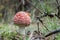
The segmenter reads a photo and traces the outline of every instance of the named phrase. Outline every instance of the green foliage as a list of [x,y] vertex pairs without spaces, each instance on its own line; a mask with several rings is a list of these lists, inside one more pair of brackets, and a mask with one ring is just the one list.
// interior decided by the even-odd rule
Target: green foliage
[[53,9],[51,6],[44,2],[44,3],[39,4],[41,5],[41,8],[44,12],[51,13],[49,12],[53,11],[54,7]]
[[30,37],[26,36],[26,40],[28,40],[28,38]]
[[17,34],[16,29],[17,31],[17,27],[8,25],[6,24],[5,24],[1,26],[0,29],[0,36],[4,36],[2,37],[6,40],[12,40],[12,38],[14,38]]

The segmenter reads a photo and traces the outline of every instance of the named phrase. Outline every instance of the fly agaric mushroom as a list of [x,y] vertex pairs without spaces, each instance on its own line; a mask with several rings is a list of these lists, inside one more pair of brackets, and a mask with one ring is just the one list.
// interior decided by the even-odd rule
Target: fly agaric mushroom
[[31,22],[30,15],[28,12],[20,11],[21,12],[17,12],[16,15],[15,15],[13,20],[15,25],[17,25],[21,28],[19,29],[21,33],[22,30],[24,32],[21,34],[26,34],[24,33],[25,29],[24,31],[25,27],[28,27],[29,26]]

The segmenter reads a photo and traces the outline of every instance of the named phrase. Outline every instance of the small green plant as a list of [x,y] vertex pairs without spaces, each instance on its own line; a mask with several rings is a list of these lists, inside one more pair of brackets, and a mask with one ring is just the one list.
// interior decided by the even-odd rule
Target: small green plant
[[4,25],[0,27],[0,36],[4,36],[3,37],[4,40],[8,40],[17,39],[17,38],[18,37],[19,37],[18,39],[22,39],[20,38],[19,36],[17,36],[18,34],[17,29],[18,31],[18,27],[13,26],[6,24],[2,24]]

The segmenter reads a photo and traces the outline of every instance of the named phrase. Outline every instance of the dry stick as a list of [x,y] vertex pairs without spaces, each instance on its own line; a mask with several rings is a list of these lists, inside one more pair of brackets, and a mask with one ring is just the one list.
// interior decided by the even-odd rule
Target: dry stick
[[[40,18],[42,17],[37,17],[37,18],[45,28],[49,31],[47,27],[43,24],[42,20]],[[38,31],[39,29],[39,23],[37,23],[38,27]],[[44,18],[44,15],[43,16]]]
[[46,30],[50,31],[43,23],[42,24],[46,29]]
[[39,27],[39,22],[40,22],[38,17],[36,17],[37,21],[37,25],[38,33],[38,36],[40,32]]
[[[47,27],[45,26],[43,22],[41,24],[49,31]],[[46,16],[47,15],[44,15],[39,18],[42,18]],[[43,20],[38,19],[41,21]]]
[[42,22],[39,17],[39,16],[36,17],[37,21],[37,27],[38,31],[37,32],[39,36],[41,32],[40,33],[41,30],[39,28],[39,23],[41,22],[42,24]]
[[38,30],[39,33],[39,22],[37,22]]
[[50,31],[43,23],[42,25],[49,31]]
[[51,32],[44,36],[47,37],[49,36],[60,32],[60,29],[56,29],[58,30],[55,30]]
[[40,11],[42,10],[40,10],[36,7],[34,6],[36,5],[34,5],[29,1],[27,0],[31,5],[32,6],[37,9],[41,14],[44,14]]
[[49,31],[47,27],[43,24],[42,20],[40,20],[41,16],[39,19],[39,20],[44,27]]

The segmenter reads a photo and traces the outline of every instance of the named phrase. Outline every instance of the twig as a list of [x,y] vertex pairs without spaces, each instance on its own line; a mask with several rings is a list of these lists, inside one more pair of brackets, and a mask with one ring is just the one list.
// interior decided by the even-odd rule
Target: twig
[[38,32],[40,32],[39,29],[39,22],[37,22],[38,30]]
[[42,25],[47,29],[45,30],[51,31],[43,24]]
[[47,37],[49,36],[60,32],[60,29],[56,30],[55,30],[51,32],[44,36]]
[[[43,21],[39,18],[41,17],[37,17],[37,18],[45,28],[49,31],[47,27],[43,24]],[[37,22],[38,28],[38,32],[39,30],[39,22]]]

